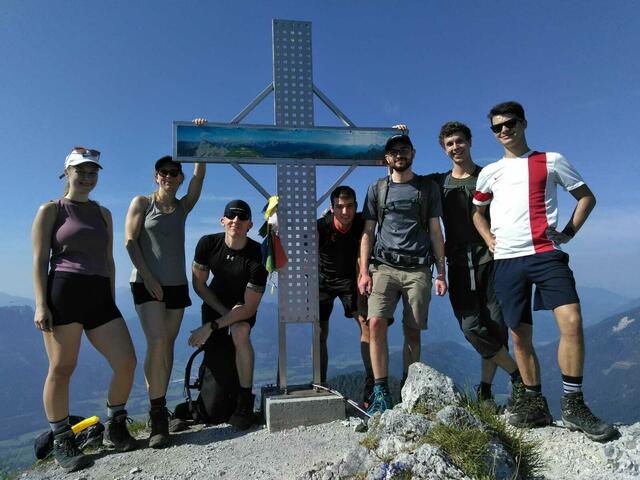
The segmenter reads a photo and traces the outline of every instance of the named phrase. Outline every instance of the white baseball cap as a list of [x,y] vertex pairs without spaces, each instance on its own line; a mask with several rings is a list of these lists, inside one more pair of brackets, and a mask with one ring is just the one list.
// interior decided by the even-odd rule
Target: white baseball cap
[[[64,166],[65,170],[70,166],[74,166],[85,163],[92,163],[96,165],[101,169],[104,168],[99,164],[100,153],[98,150],[90,149],[83,147],[74,147],[69,155],[65,159]],[[59,178],[64,177],[64,172]]]

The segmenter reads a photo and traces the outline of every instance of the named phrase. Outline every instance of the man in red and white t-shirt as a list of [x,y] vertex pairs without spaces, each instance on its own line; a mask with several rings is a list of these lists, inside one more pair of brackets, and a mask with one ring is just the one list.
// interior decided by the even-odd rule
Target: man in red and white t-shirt
[[[583,225],[596,203],[595,197],[573,166],[559,153],[530,151],[525,137],[526,121],[523,107],[515,102],[505,102],[493,107],[489,114],[491,129],[504,148],[503,158],[485,167],[479,175],[473,202],[477,206],[473,215],[474,224],[495,256],[495,291],[502,308],[505,322],[511,328],[516,359],[526,390],[510,409],[509,423],[520,427],[543,426],[551,424],[552,420],[546,401],[541,392],[539,365],[532,342],[531,287],[536,286],[533,309],[538,310],[552,310],[560,330],[558,361],[562,375],[564,394],[561,401],[563,423],[571,429],[583,431],[591,440],[606,441],[618,435],[616,429],[594,416],[584,401],[582,391],[584,348],[581,310],[573,274],[568,265],[569,256],[560,250],[560,245],[571,240]],[[567,224],[560,232],[558,228],[557,185],[571,193],[577,204]],[[490,203],[491,207],[491,226],[483,214]]]

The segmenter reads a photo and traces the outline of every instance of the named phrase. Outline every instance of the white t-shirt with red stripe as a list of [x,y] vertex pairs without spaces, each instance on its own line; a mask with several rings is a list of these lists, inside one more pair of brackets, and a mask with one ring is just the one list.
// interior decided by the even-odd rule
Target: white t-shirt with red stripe
[[478,178],[473,203],[480,206],[490,205],[491,231],[496,237],[495,259],[504,259],[525,256],[560,248],[545,235],[546,228],[556,228],[558,217],[557,184],[569,191],[584,185],[583,179],[573,166],[560,154],[552,152],[530,152],[516,158],[503,158],[483,168]]

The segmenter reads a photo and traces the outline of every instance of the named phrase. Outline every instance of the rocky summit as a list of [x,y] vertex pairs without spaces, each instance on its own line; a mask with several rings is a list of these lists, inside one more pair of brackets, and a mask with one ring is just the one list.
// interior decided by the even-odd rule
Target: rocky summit
[[[604,444],[592,442],[580,433],[566,430],[560,422],[548,427],[530,430],[519,430],[507,426],[504,416],[487,416],[467,402],[449,378],[425,364],[417,363],[410,367],[408,379],[402,390],[402,402],[395,407],[371,418],[364,433],[361,420],[353,419],[269,434],[265,428],[259,427],[241,433],[225,425],[210,427],[198,425],[176,435],[174,445],[162,452],[145,448],[131,453],[114,453],[103,449],[91,454],[96,462],[93,467],[70,476],[50,462],[41,463],[20,476],[25,479],[152,479],[161,480],[226,478],[231,479],[281,479],[328,480],[342,478],[369,479],[458,479],[485,478],[510,479],[517,475],[523,478],[522,459],[495,425],[503,425],[513,437],[534,446],[537,453],[530,478],[555,480],[576,479],[625,480],[640,477],[640,424],[619,426],[620,438]],[[453,447],[456,442],[473,449],[474,445],[483,447],[471,458],[465,458]]]

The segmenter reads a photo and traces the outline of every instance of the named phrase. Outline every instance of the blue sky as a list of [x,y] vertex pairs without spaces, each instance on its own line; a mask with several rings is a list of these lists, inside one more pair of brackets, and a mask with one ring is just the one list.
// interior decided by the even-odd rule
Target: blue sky
[[[515,98],[527,109],[529,143],[534,149],[559,151],[574,163],[598,197],[598,205],[585,227],[568,247],[579,285],[597,286],[638,298],[635,280],[640,266],[637,126],[640,107],[640,9],[636,1],[563,1],[305,1],[59,1],[3,0],[0,5],[0,147],[5,202],[0,212],[0,291],[32,297],[30,228],[37,206],[60,195],[64,184],[58,179],[65,155],[74,144],[101,149],[104,168],[93,197],[112,210],[115,223],[115,254],[118,286],[126,286],[131,266],[123,246],[124,217],[131,197],[153,191],[153,162],[172,149],[172,121],[204,116],[214,122],[227,122],[271,82],[271,22],[273,18],[313,21],[314,83],[360,127],[385,127],[401,122],[409,124],[417,153],[415,170],[421,173],[447,170],[448,162],[436,141],[439,128],[447,120],[461,120],[473,128],[473,158],[482,165],[500,157],[501,150],[488,129],[486,113],[494,103]],[[217,230],[224,203],[235,197],[245,197],[257,211],[264,199],[228,165],[210,165],[202,197],[187,223],[187,260],[200,236]],[[367,184],[385,173],[379,168],[361,168],[347,180],[363,198]],[[245,121],[252,124],[273,123],[273,105],[271,96]],[[247,168],[271,193],[275,191],[275,169],[265,166]],[[324,166],[318,174],[318,196],[331,185],[343,170]],[[341,124],[316,101],[316,125],[337,126]],[[572,205],[567,194],[561,196],[561,222],[566,222]]]

